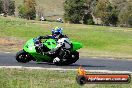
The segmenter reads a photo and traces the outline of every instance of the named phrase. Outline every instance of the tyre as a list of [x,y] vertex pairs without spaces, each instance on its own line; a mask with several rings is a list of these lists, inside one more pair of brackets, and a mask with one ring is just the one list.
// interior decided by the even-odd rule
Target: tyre
[[71,53],[71,58],[66,61],[65,64],[68,65],[75,63],[79,58],[79,52],[75,51]]
[[74,63],[79,59],[79,52],[76,51],[71,54],[72,60],[71,62]]
[[[54,62],[55,65],[60,66],[65,65],[69,65],[75,63],[79,58],[79,52],[75,51],[73,52],[72,52],[70,56],[64,59],[64,61],[62,60],[56,60],[56,62]],[[67,60],[67,58],[68,58],[68,59]]]
[[87,84],[86,83],[87,80],[86,77],[82,76],[77,76],[76,79],[77,83],[81,85]]
[[28,54],[28,53],[23,50],[19,50],[21,51],[17,52],[16,57],[16,59],[18,62],[25,63],[29,62],[31,60],[29,55]]

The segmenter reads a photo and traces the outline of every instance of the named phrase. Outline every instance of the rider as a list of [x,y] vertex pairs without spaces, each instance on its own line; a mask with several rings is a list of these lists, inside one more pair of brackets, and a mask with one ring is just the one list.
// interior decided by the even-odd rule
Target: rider
[[[57,41],[57,47],[56,45],[55,49],[49,50],[51,51],[45,52],[44,51],[41,53],[49,55],[55,55],[53,54],[58,53],[58,57],[56,57],[53,61],[54,63],[61,60],[64,56],[65,54],[65,50],[67,50],[67,51],[71,48],[71,44],[68,37],[67,36],[62,34],[62,28],[58,27],[54,27],[56,28],[52,29],[52,35],[43,36],[39,36],[37,39],[41,41],[41,39],[51,39],[49,38],[54,39]],[[46,49],[45,46],[42,46],[43,50]]]
[[57,42],[59,38],[69,38],[67,36],[62,34],[62,31],[63,29],[59,27],[56,27],[52,29],[52,35],[40,36],[38,38],[39,40],[44,39],[51,39],[49,38],[54,39],[55,39]]

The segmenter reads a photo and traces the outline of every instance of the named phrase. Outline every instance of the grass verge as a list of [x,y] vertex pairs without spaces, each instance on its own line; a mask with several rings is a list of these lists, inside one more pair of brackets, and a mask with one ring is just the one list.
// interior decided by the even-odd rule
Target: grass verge
[[76,72],[74,71],[57,71],[41,70],[36,70],[20,69],[6,69],[2,68],[4,69],[0,69],[0,87],[3,88],[132,88],[132,83],[128,84],[87,84],[83,86],[81,86],[77,84],[75,79],[76,75]]

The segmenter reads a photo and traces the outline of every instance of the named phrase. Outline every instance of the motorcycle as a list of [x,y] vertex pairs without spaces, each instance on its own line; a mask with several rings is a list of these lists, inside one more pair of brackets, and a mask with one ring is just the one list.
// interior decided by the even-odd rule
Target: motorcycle
[[[51,55],[52,56],[48,55],[44,54],[46,55],[44,55],[39,52],[37,48],[36,50],[35,40],[36,42],[37,38],[33,38],[29,40],[28,40],[24,46],[22,51],[21,49],[18,53],[17,51],[16,58],[16,59],[18,62],[25,63],[26,63],[33,60],[33,61],[40,62],[44,62],[53,63],[53,61],[56,56],[57,58],[57,54]],[[77,50],[81,48],[82,48],[82,44],[78,42],[75,42],[71,41],[71,44],[72,48],[70,49],[70,53],[66,53],[65,57],[63,57],[64,61],[61,61],[57,63],[54,63],[56,65],[69,65],[76,62],[79,58],[79,52]],[[57,46],[57,42],[53,39],[47,39],[41,43],[49,49],[47,50],[51,50],[53,49]]]

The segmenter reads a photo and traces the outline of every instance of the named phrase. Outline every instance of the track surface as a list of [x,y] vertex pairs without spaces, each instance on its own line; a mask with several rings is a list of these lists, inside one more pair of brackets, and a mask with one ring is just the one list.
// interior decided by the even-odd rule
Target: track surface
[[56,68],[71,69],[76,69],[80,66],[81,66],[86,69],[89,70],[103,70],[118,71],[128,71],[132,72],[132,60],[123,60],[115,59],[99,58],[81,58],[75,63],[69,66],[56,66],[52,64],[44,63],[37,63],[32,61],[28,63],[18,63],[15,59],[15,54],[13,53],[6,53],[0,52],[0,66],[16,66],[31,67],[35,67],[50,68]]

